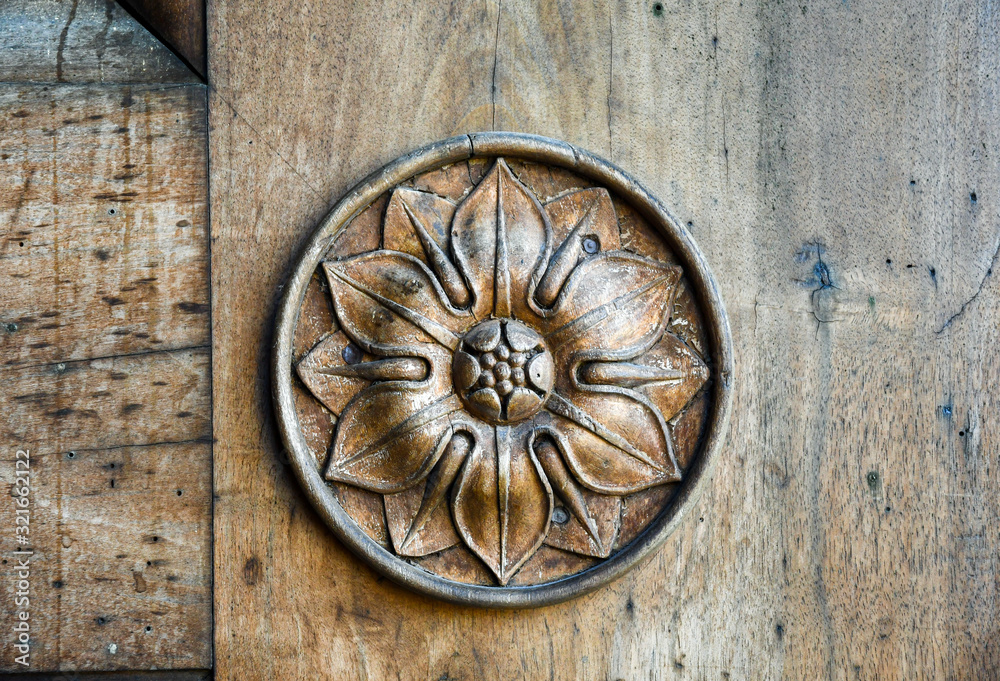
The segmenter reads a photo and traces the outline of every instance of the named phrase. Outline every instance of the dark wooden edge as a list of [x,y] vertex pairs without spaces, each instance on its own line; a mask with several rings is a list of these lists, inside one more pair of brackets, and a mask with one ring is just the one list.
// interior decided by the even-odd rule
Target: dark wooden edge
[[[732,404],[733,354],[730,328],[717,283],[688,231],[661,203],[625,172],[599,157],[560,141],[539,136],[502,132],[486,132],[453,137],[407,154],[370,175],[341,199],[321,223],[305,247],[288,282],[277,314],[272,359],[272,389],[280,435],[299,481],[314,506],[339,539],[388,578],[415,591],[458,604],[498,608],[534,607],[558,603],[597,589],[644,561],[673,531],[707,485],[727,434]],[[543,584],[523,587],[491,587],[462,584],[441,578],[400,559],[367,536],[348,515],[326,485],[300,431],[292,393],[292,343],[299,310],[312,274],[342,228],[379,196],[413,175],[438,167],[480,156],[509,156],[561,166],[595,180],[631,203],[658,229],[685,268],[707,322],[715,375],[712,408],[701,450],[673,502],[628,546],[602,563],[567,578]]]
[[[193,73],[204,83],[207,83],[206,6],[204,0],[196,0],[186,3],[179,0],[116,0],[117,4],[148,32],[168,49]],[[181,26],[169,25],[170,11],[179,8],[185,16],[186,24]]]
[[210,681],[213,674],[211,670],[160,670],[156,671],[136,671],[96,672],[72,671],[12,673],[0,675],[6,681]]

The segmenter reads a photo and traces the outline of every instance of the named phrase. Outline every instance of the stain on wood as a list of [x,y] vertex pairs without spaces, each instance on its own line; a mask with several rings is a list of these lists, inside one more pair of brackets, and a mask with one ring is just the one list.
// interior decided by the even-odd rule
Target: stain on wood
[[[266,12],[247,3],[220,1],[209,5],[209,42],[217,92],[210,95],[212,178],[216,479],[216,678],[318,677],[713,678],[994,678],[1000,670],[996,645],[998,536],[997,421],[997,226],[1000,129],[992,112],[1000,38],[987,10],[882,3],[604,3],[584,9],[556,3],[507,2],[443,13],[424,6],[313,4],[307,17],[294,2],[271,3]],[[494,128],[557,136],[601,154],[629,171],[674,209],[708,256],[730,313],[738,361],[732,434],[711,488],[658,553],[622,580],[572,603],[529,612],[501,613],[439,605],[381,580],[337,543],[307,505],[280,454],[264,378],[276,292],[302,244],[335,198],[393,157],[449,134]],[[242,570],[252,545],[269,583],[248,588]],[[880,477],[874,492],[865,477],[874,469]]]

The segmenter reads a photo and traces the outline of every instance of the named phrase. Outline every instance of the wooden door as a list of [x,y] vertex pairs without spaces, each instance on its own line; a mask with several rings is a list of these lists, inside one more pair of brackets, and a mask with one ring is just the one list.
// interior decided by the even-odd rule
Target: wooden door
[[[98,74],[71,88],[70,29],[48,38],[63,56],[37,77],[19,65],[3,91],[5,181],[2,315],[7,385],[5,467],[22,442],[40,449],[38,500],[51,500],[45,549],[57,556],[85,544],[84,563],[48,562],[39,616],[60,634],[39,640],[47,669],[212,669],[219,679],[994,679],[1000,677],[997,384],[1000,151],[1000,18],[991,2],[613,2],[379,3],[209,0],[206,10],[207,86],[173,76],[154,85],[123,85]],[[310,507],[280,449],[268,380],[275,310],[299,250],[331,206],[363,177],[407,151],[453,135],[482,130],[522,131],[560,138],[603,156],[632,173],[685,222],[713,268],[730,316],[736,355],[733,420],[713,479],[695,508],[652,559],[604,589],[560,605],[517,612],[458,607],[411,593],[381,577],[343,547]],[[150,121],[165,110],[162,137],[144,148],[145,180],[117,179],[122,132],[84,128],[75,144],[102,151],[56,157],[64,131],[93,115],[122,116],[125,87]],[[182,256],[143,301],[119,272],[142,267],[148,254],[101,241],[110,211],[127,203],[147,217],[136,218],[155,247]],[[150,618],[136,575],[178,614],[156,647],[139,637]],[[69,196],[85,198],[71,206],[90,241],[70,251],[49,214]],[[140,320],[129,335],[103,335],[97,322],[132,304]],[[71,171],[95,184],[58,194],[57,169],[71,157],[91,164]],[[110,548],[93,532],[95,517],[131,529]],[[126,453],[139,481],[108,483],[119,453]],[[73,331],[47,325],[45,313],[74,316]],[[188,574],[152,565],[156,559],[196,565]],[[210,245],[179,226],[181,219],[210,232]],[[131,657],[114,657],[107,646],[128,639]],[[67,17],[71,6],[51,2],[52,16]],[[201,540],[211,512],[213,546]],[[123,203],[129,181],[144,187]]]

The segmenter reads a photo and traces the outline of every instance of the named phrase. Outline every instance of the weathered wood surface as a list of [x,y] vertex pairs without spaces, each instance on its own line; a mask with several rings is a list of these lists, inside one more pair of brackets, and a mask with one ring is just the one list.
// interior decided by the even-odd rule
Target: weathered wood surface
[[150,30],[181,57],[193,70],[203,77],[206,72],[205,19],[205,7],[204,0],[122,0],[125,6],[130,7],[145,23]]
[[68,675],[64,673],[39,674],[29,673],[25,674],[17,673],[4,676],[5,681],[211,681],[213,673],[209,670],[188,670],[182,671],[171,670],[167,671],[109,672],[75,673]]
[[[65,451],[42,446],[29,446],[33,471],[31,584],[32,670],[92,670],[208,667],[212,662],[207,648],[211,636],[210,599],[210,467],[211,447],[207,442]],[[15,453],[11,450],[0,460],[4,484],[11,484]],[[13,623],[13,587],[4,586],[4,615]],[[23,669],[8,655],[1,665],[7,671]],[[6,554],[3,569],[11,570],[12,558]],[[2,516],[13,526],[7,507]]]
[[[216,658],[218,678],[404,678],[991,679],[1000,674],[998,599],[997,347],[998,157],[997,89],[999,21],[990,3],[702,3],[504,3],[444,6],[277,2],[264,8],[218,0],[209,4],[210,95],[214,326]],[[652,560],[608,588],[568,604],[527,612],[494,612],[446,606],[404,591],[380,579],[345,551],[308,507],[279,451],[266,380],[272,318],[279,289],[300,246],[333,201],[360,178],[405,151],[454,133],[495,127],[557,136],[603,154],[633,173],[690,225],[718,276],[731,316],[738,360],[733,427],[712,486],[685,523]]]
[[0,271],[0,350],[3,366],[46,363],[208,345],[209,313],[205,143],[204,88],[183,86],[46,86],[0,86],[0,166],[3,170],[0,199],[4,267]]
[[[0,413],[4,414],[0,477],[5,490],[14,488],[16,450],[27,449],[31,456],[31,671],[189,669],[211,667],[211,435],[205,90],[201,85],[118,84],[141,77],[171,81],[189,79],[178,71],[136,69],[151,38],[116,6],[108,6],[107,46],[87,32],[103,3],[83,0],[71,3],[38,3],[38,12],[21,15],[32,30],[2,37],[0,66],[8,80],[74,80],[91,84],[8,83],[0,86],[0,340]],[[0,521],[5,528],[0,616],[13,623],[17,608],[10,550],[14,550],[14,504],[0,504]],[[23,671],[10,653],[0,658],[1,671]],[[45,48],[43,40],[57,39],[65,26],[63,50]],[[10,27],[15,3],[4,6],[4,27]],[[44,15],[55,29],[31,23]],[[13,651],[8,626],[3,649]],[[117,72],[116,59],[131,66]],[[72,22],[59,12],[76,12]]]
[[73,83],[178,82],[197,83],[198,77],[180,59],[154,37],[113,0],[4,0],[0,5],[0,82],[66,82]]

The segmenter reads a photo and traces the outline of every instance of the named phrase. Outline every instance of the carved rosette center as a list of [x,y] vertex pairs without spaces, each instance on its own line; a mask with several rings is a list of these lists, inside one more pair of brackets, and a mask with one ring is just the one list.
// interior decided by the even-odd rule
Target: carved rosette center
[[540,334],[521,323],[511,319],[492,319],[475,326],[462,338],[462,348],[455,353],[453,364],[453,378],[457,393],[471,412],[489,422],[496,424],[516,423],[532,416],[541,409],[553,387],[554,375],[553,359]]

